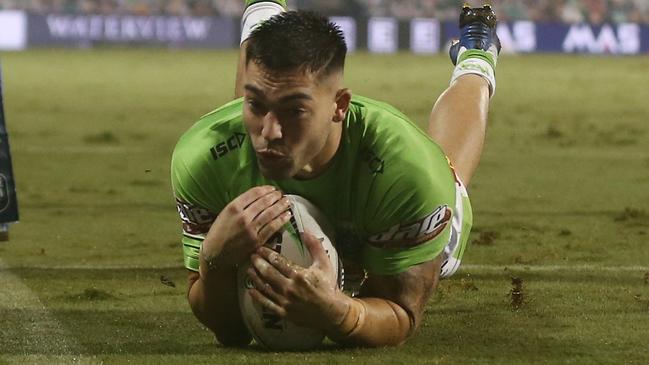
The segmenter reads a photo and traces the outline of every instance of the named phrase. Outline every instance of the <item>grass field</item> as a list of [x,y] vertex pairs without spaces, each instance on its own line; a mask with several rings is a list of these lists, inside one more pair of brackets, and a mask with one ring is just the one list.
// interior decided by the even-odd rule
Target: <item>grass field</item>
[[[558,56],[502,57],[484,156],[470,189],[475,215],[475,227],[462,271],[452,279],[442,282],[438,294],[429,302],[423,327],[404,347],[384,349],[338,349],[328,344],[321,350],[305,353],[264,353],[254,346],[247,349],[223,349],[194,319],[185,300],[186,274],[182,266],[179,225],[169,183],[169,156],[178,137],[201,115],[230,99],[233,90],[235,52],[102,49],[98,50],[47,50],[0,54],[5,78],[5,106],[21,210],[21,223],[12,227],[10,243],[0,243],[0,363],[19,364],[79,363],[84,364],[300,364],[341,363],[368,364],[649,364],[649,103],[647,97],[649,58],[597,58]],[[447,84],[452,67],[445,57],[353,55],[348,59],[347,82],[354,92],[390,102],[423,123],[433,102]]]

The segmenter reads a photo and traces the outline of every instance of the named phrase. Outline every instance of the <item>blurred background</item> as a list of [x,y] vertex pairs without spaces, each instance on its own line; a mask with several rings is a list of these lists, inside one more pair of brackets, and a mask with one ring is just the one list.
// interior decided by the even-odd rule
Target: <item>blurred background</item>
[[[243,0],[0,0],[0,9],[17,9],[40,13],[95,14],[169,15],[194,16],[241,16],[243,9]],[[626,22],[649,23],[649,1],[645,0],[494,0],[490,2],[496,7],[500,20],[524,20],[573,23],[586,22],[597,24],[608,22],[618,23]],[[317,10],[328,15],[381,16],[395,17],[401,19],[417,17],[434,17],[442,20],[455,19],[458,15],[458,11],[461,1],[447,0],[289,0],[289,7],[296,8]]]
[[[179,48],[236,49],[239,44],[239,24],[244,5],[244,0],[0,0],[0,50],[19,50],[36,47],[64,46],[85,48],[109,44],[133,46],[138,45]],[[500,21],[498,31],[506,53],[537,53],[639,54],[649,52],[649,0],[493,0],[493,5]],[[481,6],[484,1],[440,0],[288,0],[289,8],[315,10],[328,16],[342,27],[350,51],[367,50],[373,53],[391,53],[406,51],[419,54],[443,53],[452,39],[458,36],[457,21],[462,5]]]
[[[241,0],[0,0],[0,50],[17,50],[36,47],[63,46],[87,48],[103,44],[149,45],[177,48],[233,49],[238,47],[240,34],[239,23],[244,4]],[[649,52],[649,0],[493,0],[500,22],[498,31],[506,53],[535,53],[639,54]],[[400,51],[410,51],[414,53],[442,53],[452,39],[458,36],[457,21],[464,0],[288,0],[289,8],[316,10],[328,16],[343,29],[350,51],[367,50],[373,53],[394,53]],[[480,6],[483,1],[465,1],[472,6]]]

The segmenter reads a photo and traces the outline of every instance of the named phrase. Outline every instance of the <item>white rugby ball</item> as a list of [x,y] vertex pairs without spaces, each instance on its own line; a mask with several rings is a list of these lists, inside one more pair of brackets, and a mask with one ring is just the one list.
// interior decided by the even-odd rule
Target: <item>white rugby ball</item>
[[[289,321],[280,318],[260,305],[254,302],[247,289],[254,286],[246,273],[249,263],[240,266],[237,279],[239,303],[243,319],[249,331],[257,343],[270,350],[308,350],[320,345],[325,336],[321,331],[314,329],[297,326]],[[289,225],[285,225],[283,229],[270,239],[266,245],[300,266],[307,267],[312,264],[312,259],[308,250],[303,244],[298,233],[308,232],[320,239],[327,253],[336,273],[339,287],[343,286],[344,275],[342,265],[332,242],[335,238],[332,227],[323,214],[311,203],[298,195],[285,195],[291,202],[292,217]]]

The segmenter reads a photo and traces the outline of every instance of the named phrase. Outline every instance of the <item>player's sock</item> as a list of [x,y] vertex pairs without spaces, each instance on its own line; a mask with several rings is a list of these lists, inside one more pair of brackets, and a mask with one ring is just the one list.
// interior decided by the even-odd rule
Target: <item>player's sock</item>
[[476,74],[481,76],[489,82],[490,92],[490,96],[494,95],[496,87],[495,69],[497,64],[497,58],[501,48],[500,42],[496,33],[496,27],[497,21],[495,13],[489,5],[486,5],[481,8],[474,8],[464,7],[460,16],[459,24],[461,31],[460,40],[452,45],[449,52],[451,59],[456,66],[451,79],[451,85],[460,77],[467,74]]
[[287,7],[285,0],[245,0],[246,7],[242,18],[241,27],[242,30],[241,35],[241,39],[240,43],[242,43],[249,37],[251,33],[257,26],[257,25],[273,16],[285,11]]

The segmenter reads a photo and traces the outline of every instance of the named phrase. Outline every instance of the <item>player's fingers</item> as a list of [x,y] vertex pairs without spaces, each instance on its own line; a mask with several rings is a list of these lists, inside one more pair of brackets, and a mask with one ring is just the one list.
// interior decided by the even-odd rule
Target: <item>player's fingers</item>
[[249,205],[244,209],[244,215],[247,221],[253,223],[257,229],[261,228],[261,224],[260,224],[254,220],[258,217],[257,216],[275,204],[282,199],[282,193],[279,191],[274,191],[260,197]]
[[241,210],[243,210],[261,197],[274,192],[278,190],[274,186],[266,185],[261,186],[257,186],[250,189],[240,195],[231,202],[234,204]]
[[251,267],[246,272],[249,278],[252,282],[254,284],[254,288],[260,292],[265,296],[270,299],[276,304],[283,305],[285,301],[285,298],[281,296],[273,289],[271,285],[265,282],[258,276],[256,271]]
[[265,243],[287,223],[291,220],[292,214],[290,210],[281,212],[281,213],[268,223],[261,227],[258,233],[259,242]]
[[298,271],[304,268],[294,263],[282,255],[266,247],[261,247],[257,250],[257,254],[261,257],[267,262],[271,264],[274,269],[279,272],[282,276],[286,278],[293,278]]
[[281,271],[276,268],[275,265],[279,265],[277,261],[277,257],[283,257],[277,254],[271,259],[276,262],[272,265],[267,259],[258,254],[253,254],[251,257],[251,261],[253,266],[261,280],[271,285],[274,290],[281,295],[287,295],[289,292],[292,285],[292,277],[297,276],[297,266],[291,266],[284,261],[282,265],[283,270]]
[[291,205],[289,199],[286,197],[282,197],[271,205],[262,210],[258,215],[253,218],[253,223],[261,229],[264,226],[281,214],[285,211],[290,210]]
[[332,271],[333,269],[329,258],[327,253],[322,244],[322,241],[313,235],[307,232],[303,232],[305,233],[301,233],[301,239],[303,243],[307,248],[311,255],[313,261],[312,266],[316,266],[326,272]]
[[281,318],[286,318],[286,310],[274,302],[269,298],[265,296],[258,290],[254,288],[250,288],[252,289],[247,289],[251,297],[255,302],[277,315]]

